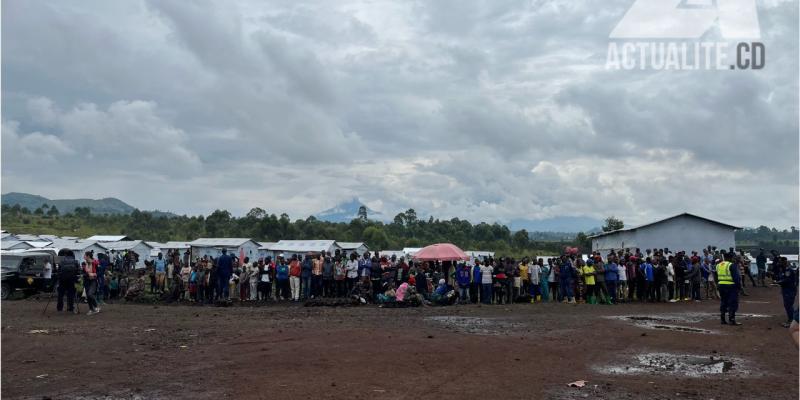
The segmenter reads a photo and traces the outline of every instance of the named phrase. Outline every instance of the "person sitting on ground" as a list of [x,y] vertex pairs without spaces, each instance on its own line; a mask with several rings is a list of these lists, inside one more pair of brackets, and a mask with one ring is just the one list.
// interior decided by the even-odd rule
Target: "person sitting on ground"
[[384,284],[385,292],[377,295],[378,304],[382,304],[396,301],[396,293],[393,282]]

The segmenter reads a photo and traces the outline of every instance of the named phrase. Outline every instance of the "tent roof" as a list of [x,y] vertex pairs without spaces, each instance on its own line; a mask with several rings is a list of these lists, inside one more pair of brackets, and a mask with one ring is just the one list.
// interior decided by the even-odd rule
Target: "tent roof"
[[247,238],[200,238],[188,243],[192,247],[238,247],[243,245],[249,241],[256,242],[251,239]]
[[109,242],[126,241],[130,240],[127,236],[123,235],[95,235],[85,239],[87,240],[91,240],[101,242]]
[[271,245],[269,250],[299,252],[314,252],[329,251],[332,246],[339,247],[339,245],[333,240],[281,240],[272,246]]
[[368,248],[364,242],[337,242],[337,243],[342,249],[347,250],[353,250],[363,246]]
[[107,242],[102,244],[110,250],[131,250],[140,245],[143,244],[151,249],[154,247],[145,242],[141,240],[135,240],[131,241],[127,241]]

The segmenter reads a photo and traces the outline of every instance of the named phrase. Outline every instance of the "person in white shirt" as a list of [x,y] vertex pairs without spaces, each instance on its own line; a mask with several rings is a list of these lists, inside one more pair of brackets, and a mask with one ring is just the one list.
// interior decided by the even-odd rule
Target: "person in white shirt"
[[675,287],[674,282],[675,276],[675,272],[674,267],[672,262],[669,262],[666,267],[667,271],[667,280],[668,280],[667,284],[668,296],[669,302],[676,302],[674,297]]
[[481,281],[482,287],[481,300],[483,304],[491,304],[492,298],[493,268],[485,264],[480,266],[481,274]]
[[617,264],[618,280],[617,290],[618,292],[617,298],[619,302],[624,302],[627,297],[628,289],[627,271],[625,265],[621,263]]
[[528,272],[530,283],[530,293],[532,297],[531,302],[537,301],[541,300],[540,285],[540,281],[541,267],[536,263],[534,262],[530,264]]
[[354,254],[351,254],[349,261],[347,261],[346,266],[346,285],[347,295],[351,292],[355,284],[358,277],[358,262]]

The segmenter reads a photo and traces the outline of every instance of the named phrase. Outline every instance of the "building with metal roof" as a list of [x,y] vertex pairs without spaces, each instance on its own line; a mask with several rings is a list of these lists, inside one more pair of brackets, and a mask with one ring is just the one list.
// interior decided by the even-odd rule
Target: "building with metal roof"
[[126,241],[107,242],[101,243],[110,250],[114,250],[116,252],[135,252],[138,256],[138,261],[136,264],[136,268],[144,268],[145,266],[144,262],[150,259],[152,250],[154,249],[151,245],[144,241],[140,240],[124,240]]
[[239,257],[245,257],[254,260],[259,257],[259,249],[261,246],[253,240],[248,238],[200,238],[188,243],[190,247],[191,259],[194,260],[206,256],[216,258],[222,254],[222,249],[227,250],[228,254]]
[[735,247],[735,231],[742,228],[736,226],[720,222],[688,213],[683,213],[674,216],[634,227],[601,233],[590,237],[593,251],[607,252],[613,250],[638,248],[642,250],[649,249],[668,249],[672,252],[685,251],[700,251],[708,246],[724,249]]
[[335,240],[281,240],[270,247],[273,253],[276,255],[283,253],[285,257],[290,257],[293,255],[303,255],[309,253],[320,253],[324,251],[333,254],[337,250],[342,250]]
[[131,239],[124,235],[97,235],[87,238],[86,240],[101,242],[111,242],[126,241],[130,241]]
[[364,242],[336,242],[341,248],[342,250],[347,252],[348,254],[352,252],[356,252],[358,254],[362,254],[370,250]]

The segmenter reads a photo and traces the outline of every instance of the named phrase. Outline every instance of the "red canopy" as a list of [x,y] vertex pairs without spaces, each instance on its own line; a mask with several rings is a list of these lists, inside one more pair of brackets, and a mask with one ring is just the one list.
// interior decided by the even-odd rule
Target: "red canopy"
[[417,252],[413,257],[414,259],[422,261],[447,261],[468,260],[469,258],[461,249],[454,245],[449,243],[441,243],[427,246]]

